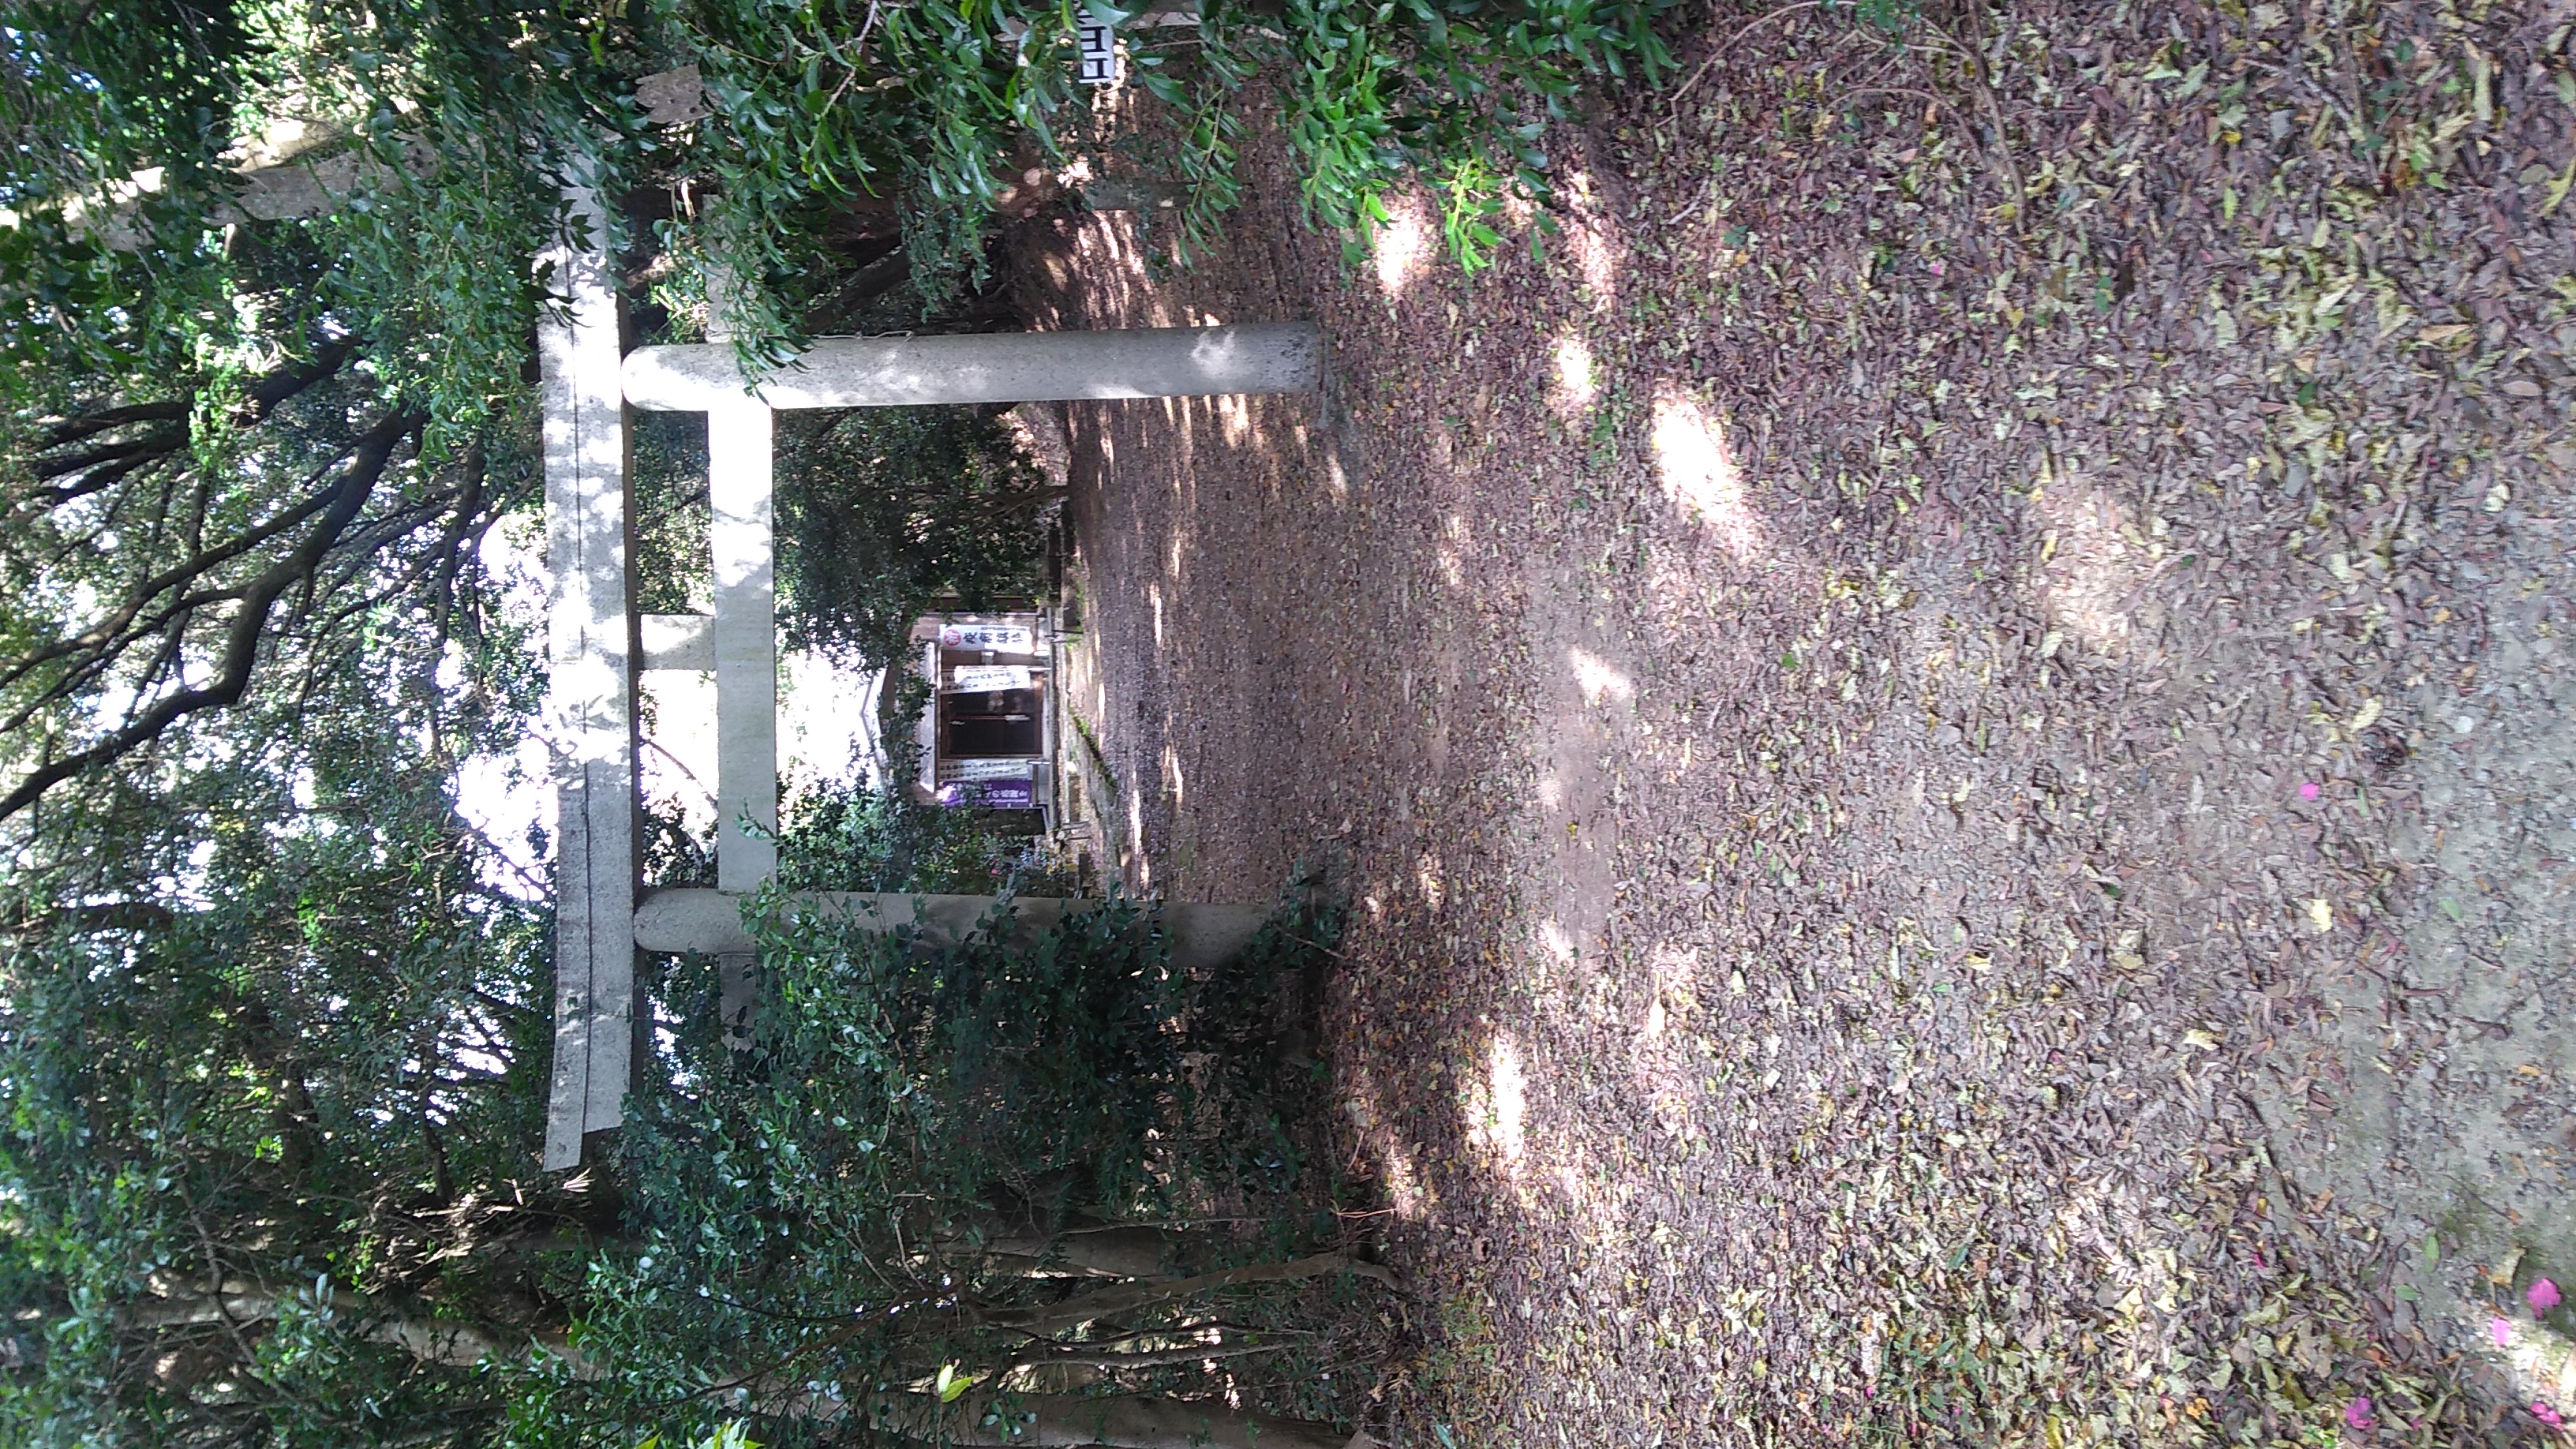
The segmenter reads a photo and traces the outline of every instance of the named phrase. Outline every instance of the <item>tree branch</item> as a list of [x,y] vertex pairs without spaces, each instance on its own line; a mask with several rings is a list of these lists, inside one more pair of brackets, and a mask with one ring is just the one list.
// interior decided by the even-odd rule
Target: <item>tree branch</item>
[[[138,637],[158,631],[170,616],[163,614],[131,633],[126,632],[152,600],[207,573],[264,542],[294,528],[330,506],[342,489],[336,487],[319,491],[254,528],[210,550],[200,550],[193,557],[140,583],[115,615],[81,635],[33,651],[0,672],[0,688],[15,683],[33,669],[58,658],[91,650],[110,657]],[[218,595],[201,594],[182,598],[173,608],[185,609],[213,601]],[[24,711],[0,730],[14,729],[23,720]],[[345,452],[324,464],[325,469],[350,457]]]
[[[58,485],[10,510],[13,522],[30,502],[52,509],[97,491],[153,462],[170,457],[186,447],[192,434],[185,424],[194,411],[199,395],[194,389],[183,396],[151,403],[122,405],[54,423],[36,445],[32,474],[41,481],[72,477],[76,482]],[[264,421],[282,404],[337,374],[355,352],[355,338],[325,340],[310,360],[263,376],[248,394],[235,422],[246,427]],[[45,457],[73,444],[146,421],[164,425],[136,437],[110,442],[69,457]]]
[[236,704],[247,686],[274,605],[287,590],[310,577],[370,497],[396,447],[425,421],[416,413],[395,413],[382,420],[363,437],[327,507],[295,550],[262,573],[245,591],[227,634],[221,667],[212,683],[167,695],[103,740],[37,767],[0,801],[0,821],[31,805],[56,783],[130,753],[188,715]]
[[53,422],[37,446],[40,451],[59,448],[109,430],[142,422],[167,422],[187,419],[192,404],[186,397],[146,403],[116,406]]

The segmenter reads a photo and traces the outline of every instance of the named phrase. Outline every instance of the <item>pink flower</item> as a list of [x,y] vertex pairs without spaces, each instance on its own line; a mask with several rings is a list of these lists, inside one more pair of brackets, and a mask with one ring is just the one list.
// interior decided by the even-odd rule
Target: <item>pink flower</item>
[[2319,784],[2311,781],[2301,783],[2298,789],[2299,796],[2302,800],[2313,801],[2319,798],[2321,791]]
[[2552,1427],[2565,1427],[2565,1420],[2554,1407],[2545,1401],[2535,1400],[2529,1405],[2529,1411],[2542,1422]]
[[2537,1280],[2527,1289],[2526,1297],[2535,1315],[2544,1314],[2561,1303],[2562,1297],[2559,1289],[2551,1279],[2545,1277]]
[[2491,1318],[2490,1329],[2492,1339],[2498,1348],[2506,1348],[2510,1346],[2513,1331],[2511,1323],[2504,1317],[2496,1316]]
[[2372,1400],[2367,1397],[2357,1397],[2345,1409],[2344,1418],[2346,1425],[2355,1430],[2366,1430],[2372,1428],[2375,1422],[2371,1413]]

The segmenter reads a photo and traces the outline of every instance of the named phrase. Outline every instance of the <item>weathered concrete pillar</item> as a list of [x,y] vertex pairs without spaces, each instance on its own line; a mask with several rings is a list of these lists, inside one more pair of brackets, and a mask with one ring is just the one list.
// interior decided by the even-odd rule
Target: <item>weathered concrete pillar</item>
[[772,534],[773,491],[772,420],[769,408],[735,397],[709,411],[711,540],[714,586],[712,645],[717,694],[718,888],[735,891],[752,891],[775,874],[777,863],[777,664]]
[[[648,892],[635,915],[635,943],[643,951],[724,955],[753,952],[756,944],[740,920],[741,896],[719,890],[673,889]],[[954,942],[969,935],[996,904],[996,897],[862,892],[799,892],[794,898],[796,908],[827,911],[880,930],[913,923],[934,941]],[[1269,914],[1267,907],[1182,902],[1163,904],[1160,914],[1175,967],[1186,970],[1215,966],[1241,952]],[[1098,902],[1052,898],[1016,898],[1016,928],[1021,939],[1032,939],[1073,911]]]
[[[627,574],[626,440],[620,381],[620,319],[613,277],[596,235],[589,245],[557,245],[542,258],[568,307],[541,320],[538,335],[549,568],[555,586],[549,612],[550,722],[557,774],[555,1038],[543,1163],[548,1169],[577,1165],[584,1133],[617,1126],[631,1068],[634,1001],[632,913],[637,880],[632,633]],[[607,221],[594,193],[571,191],[573,224],[600,233]]]
[[[771,408],[827,408],[1309,392],[1321,384],[1323,349],[1319,330],[1313,323],[1263,323],[1190,328],[820,340],[762,381],[755,396]],[[646,410],[706,410],[722,399],[744,399],[747,380],[731,343],[642,347],[626,357],[623,383],[629,404]]]
[[[711,638],[717,698],[717,882],[721,891],[752,892],[774,876],[777,868],[777,666],[773,557],[773,420],[770,408],[738,395],[713,401],[708,411],[710,504],[714,599]],[[757,995],[752,957],[729,952],[723,961],[721,1010],[728,1035],[743,1039]]]

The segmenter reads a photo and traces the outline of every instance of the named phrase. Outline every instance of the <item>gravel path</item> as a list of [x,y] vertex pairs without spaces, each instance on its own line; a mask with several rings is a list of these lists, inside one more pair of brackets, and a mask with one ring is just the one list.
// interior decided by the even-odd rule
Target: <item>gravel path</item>
[[1553,139],[1565,231],[1462,282],[1416,198],[1356,270],[1298,223],[1282,157],[1256,152],[1251,205],[1215,263],[1157,280],[1124,218],[1068,220],[1030,244],[1045,326],[1319,318],[1337,349],[1328,397],[1069,408],[1092,674],[1076,700],[1115,783],[1104,835],[1129,881],[1179,897],[1264,898],[1303,860],[1337,861],[1357,911],[1327,1035],[1354,1168],[1382,1185],[1393,1257],[1420,1285],[1420,1349],[1380,1385],[1381,1431],[1418,1443],[2516,1443],[2576,1409],[2565,1314],[2526,1306],[2536,1282],[2576,1274],[2576,1061],[2563,1037],[2576,866],[2576,740],[2567,729],[2571,451],[2568,4],[2542,14],[2145,5],[1936,16],[1909,53],[1814,10],[1751,31],[1684,98],[1631,96]]

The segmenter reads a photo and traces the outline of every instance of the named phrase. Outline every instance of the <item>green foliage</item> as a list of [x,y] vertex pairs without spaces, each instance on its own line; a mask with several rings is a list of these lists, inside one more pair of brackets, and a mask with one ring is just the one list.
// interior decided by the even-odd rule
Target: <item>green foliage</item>
[[[0,1284],[27,1367],[0,1375],[0,1440],[15,1444],[256,1442],[323,1445],[380,1440],[392,1424],[470,1424],[484,1415],[485,1392],[458,1370],[424,1364],[378,1332],[392,1311],[419,1316],[523,1300],[526,1288],[491,1240],[551,1222],[552,1193],[516,1186],[541,1123],[540,1078],[510,1066],[545,1058],[545,913],[497,888],[488,849],[451,810],[446,748],[422,749],[424,707],[401,675],[370,667],[299,715],[261,716],[258,746],[160,778],[112,775],[47,811],[46,833],[14,859],[0,920]],[[451,717],[436,738],[469,745],[489,726]],[[211,1309],[218,1288],[234,1302],[235,1325]]]
[[1102,904],[1014,948],[1007,914],[968,945],[936,948],[911,931],[767,909],[755,916],[765,994],[748,1060],[736,1060],[713,1031],[714,972],[683,970],[666,990],[676,1030],[670,1092],[647,1102],[626,1143],[637,1246],[594,1267],[584,1351],[621,1367],[615,1383],[560,1386],[527,1443],[553,1432],[704,1433],[725,1409],[721,1385],[760,1365],[793,1363],[795,1380],[853,1394],[996,1356],[998,1342],[940,1302],[1023,1302],[1034,1286],[981,1260],[980,1237],[1002,1202],[1037,1205],[1048,1222],[1074,1202],[1144,1219],[1164,1215],[1170,1197],[1148,1170],[1148,1129],[1164,1119],[1185,1043],[1176,1030],[1182,997],[1146,910],[1121,900]]
[[867,409],[781,416],[778,428],[778,576],[786,641],[881,666],[906,653],[903,641],[914,617],[943,597],[968,610],[990,607],[996,598],[1038,593],[1045,540],[1040,519],[1063,495],[1047,484],[998,419],[981,409],[924,407]]
[[983,811],[918,803],[900,788],[879,790],[857,785],[803,790],[793,798],[780,832],[780,880],[785,889],[888,891],[985,895],[1014,891],[1047,895],[1063,893],[1063,885],[1032,852],[1031,838],[998,832]]
[[665,613],[706,613],[712,609],[713,571],[706,421],[701,414],[639,411],[630,415],[633,563],[638,611]]
[[[16,400],[53,407],[124,384],[155,391],[306,354],[316,327],[369,339],[368,369],[384,392],[428,409],[434,444],[460,434],[515,389],[538,299],[529,261],[558,211],[556,178],[631,122],[592,22],[565,23],[547,6],[455,8],[435,3],[378,4],[358,10],[175,0],[39,4],[0,40],[0,129],[15,143],[0,164],[0,204],[15,215],[0,231],[0,374]],[[264,159],[251,145],[267,135],[295,136],[299,162],[350,155],[360,181],[348,204],[324,217],[239,226],[234,170]]]
[[[683,268],[703,273],[712,257],[725,257],[742,282],[721,304],[748,351],[763,354],[800,335],[800,316],[833,273],[826,219],[868,215],[902,232],[926,314],[986,280],[983,236],[1004,189],[1030,166],[1058,166],[1111,145],[1071,81],[1074,6],[1020,3],[884,6],[845,0],[790,6],[782,0],[725,0],[657,10],[662,45],[702,66],[713,114],[674,141],[674,169],[715,179],[696,215],[668,225],[664,244]],[[1420,180],[1441,200],[1444,238],[1469,271],[1483,266],[1500,237],[1492,222],[1508,196],[1548,196],[1541,137],[1589,80],[1661,79],[1672,60],[1655,27],[1671,0],[1288,0],[1280,7],[1207,3],[1195,33],[1138,29],[1125,33],[1132,83],[1171,109],[1170,144],[1135,159],[1186,184],[1172,251],[1186,259],[1202,250],[1215,220],[1239,202],[1240,90],[1263,76],[1276,87],[1311,218],[1358,241],[1393,189]]]
[[33,0],[15,11],[0,38],[0,95],[5,95],[11,172],[4,203],[24,211],[51,199],[81,195],[147,166],[164,165],[202,173],[232,138],[222,127],[260,49],[240,5],[227,0]]
[[[593,21],[565,21],[545,6],[453,7],[431,1],[350,7],[103,0],[32,6],[0,37],[0,128],[18,142],[0,163],[0,530],[0,759],[9,768],[0,816],[14,816],[70,772],[83,775],[211,710],[296,699],[425,613],[435,634],[475,633],[477,544],[495,519],[532,501],[534,428],[522,374],[539,298],[530,262],[558,210],[558,178],[628,122]],[[238,208],[243,172],[284,165],[282,147],[352,178],[331,214],[259,221]]]
[[1548,122],[1567,119],[1578,87],[1589,78],[1626,78],[1632,64],[1650,84],[1671,68],[1670,52],[1652,28],[1669,6],[1664,0],[1540,0],[1496,5],[1460,0],[1286,0],[1286,40],[1279,42],[1288,136],[1307,166],[1303,194],[1314,217],[1348,235],[1389,219],[1383,200],[1391,189],[1419,177],[1440,202],[1444,241],[1471,274],[1485,264],[1500,237],[1489,222],[1509,193],[1536,200],[1550,194],[1540,142]]
[[683,265],[702,271],[718,257],[746,284],[729,294],[732,328],[753,343],[799,336],[798,296],[810,297],[826,253],[816,242],[834,205],[858,199],[894,203],[911,256],[914,282],[926,308],[935,312],[986,274],[981,235],[998,196],[1005,159],[1026,135],[1046,154],[1054,155],[1053,121],[1071,100],[1071,7],[977,3],[882,6],[845,0],[711,0],[685,5],[665,2],[652,12],[665,46],[701,67],[712,113],[683,144],[686,167],[715,183],[693,222],[669,228],[666,244]]
[[[779,881],[784,889],[984,895],[1008,894],[1069,895],[1074,891],[1033,835],[1012,828],[1007,813],[921,803],[902,787],[828,782],[791,790],[784,802],[779,836]],[[694,835],[678,811],[647,809],[644,880],[656,887],[712,886],[716,880],[713,841]],[[895,780],[910,778],[898,769]]]
[[1920,0],[1850,0],[1850,9],[1854,18],[1883,32],[1894,32],[1902,29],[1921,15]]
[[[966,610],[1041,591],[1045,514],[1061,500],[998,419],[975,409],[923,407],[780,414],[776,430],[776,579],[781,627],[788,647],[819,649],[855,667],[879,668],[910,654],[904,641],[913,618],[950,600]],[[637,569],[641,607],[655,612],[705,610],[712,587],[704,423],[695,415],[664,414],[646,416],[636,429]]]
[[[1153,909],[1126,899],[1099,903],[1042,932],[1017,923],[1006,903],[967,944],[936,944],[904,924],[782,912],[776,895],[745,912],[760,946],[764,997],[747,1051],[729,1049],[713,1027],[718,986],[711,963],[686,963],[657,988],[657,1016],[672,1025],[662,1091],[639,1103],[624,1144],[631,1238],[588,1259],[574,1358],[540,1360],[510,1374],[508,1445],[540,1446],[703,1442],[752,1404],[804,1406],[765,1431],[780,1444],[845,1442],[875,1394],[953,1401],[1034,1347],[1006,1316],[1056,1303],[1098,1281],[1032,1275],[996,1244],[1117,1223],[1156,1223],[1226,1214],[1236,1230],[1198,1233],[1196,1271],[1314,1251],[1316,1230],[1297,1222],[1306,1183],[1281,1119],[1313,1106],[1311,1076],[1270,1070],[1283,986],[1309,976],[1334,932],[1332,915],[1290,911],[1235,966],[1192,980],[1172,970]],[[1221,1311],[1235,1325],[1297,1322],[1288,1296],[1240,1289]],[[1173,1303],[1120,1313],[1107,1335],[1156,1334],[1192,1305]],[[1104,1388],[1131,1393],[1184,1382],[1196,1366],[1134,1370]]]

